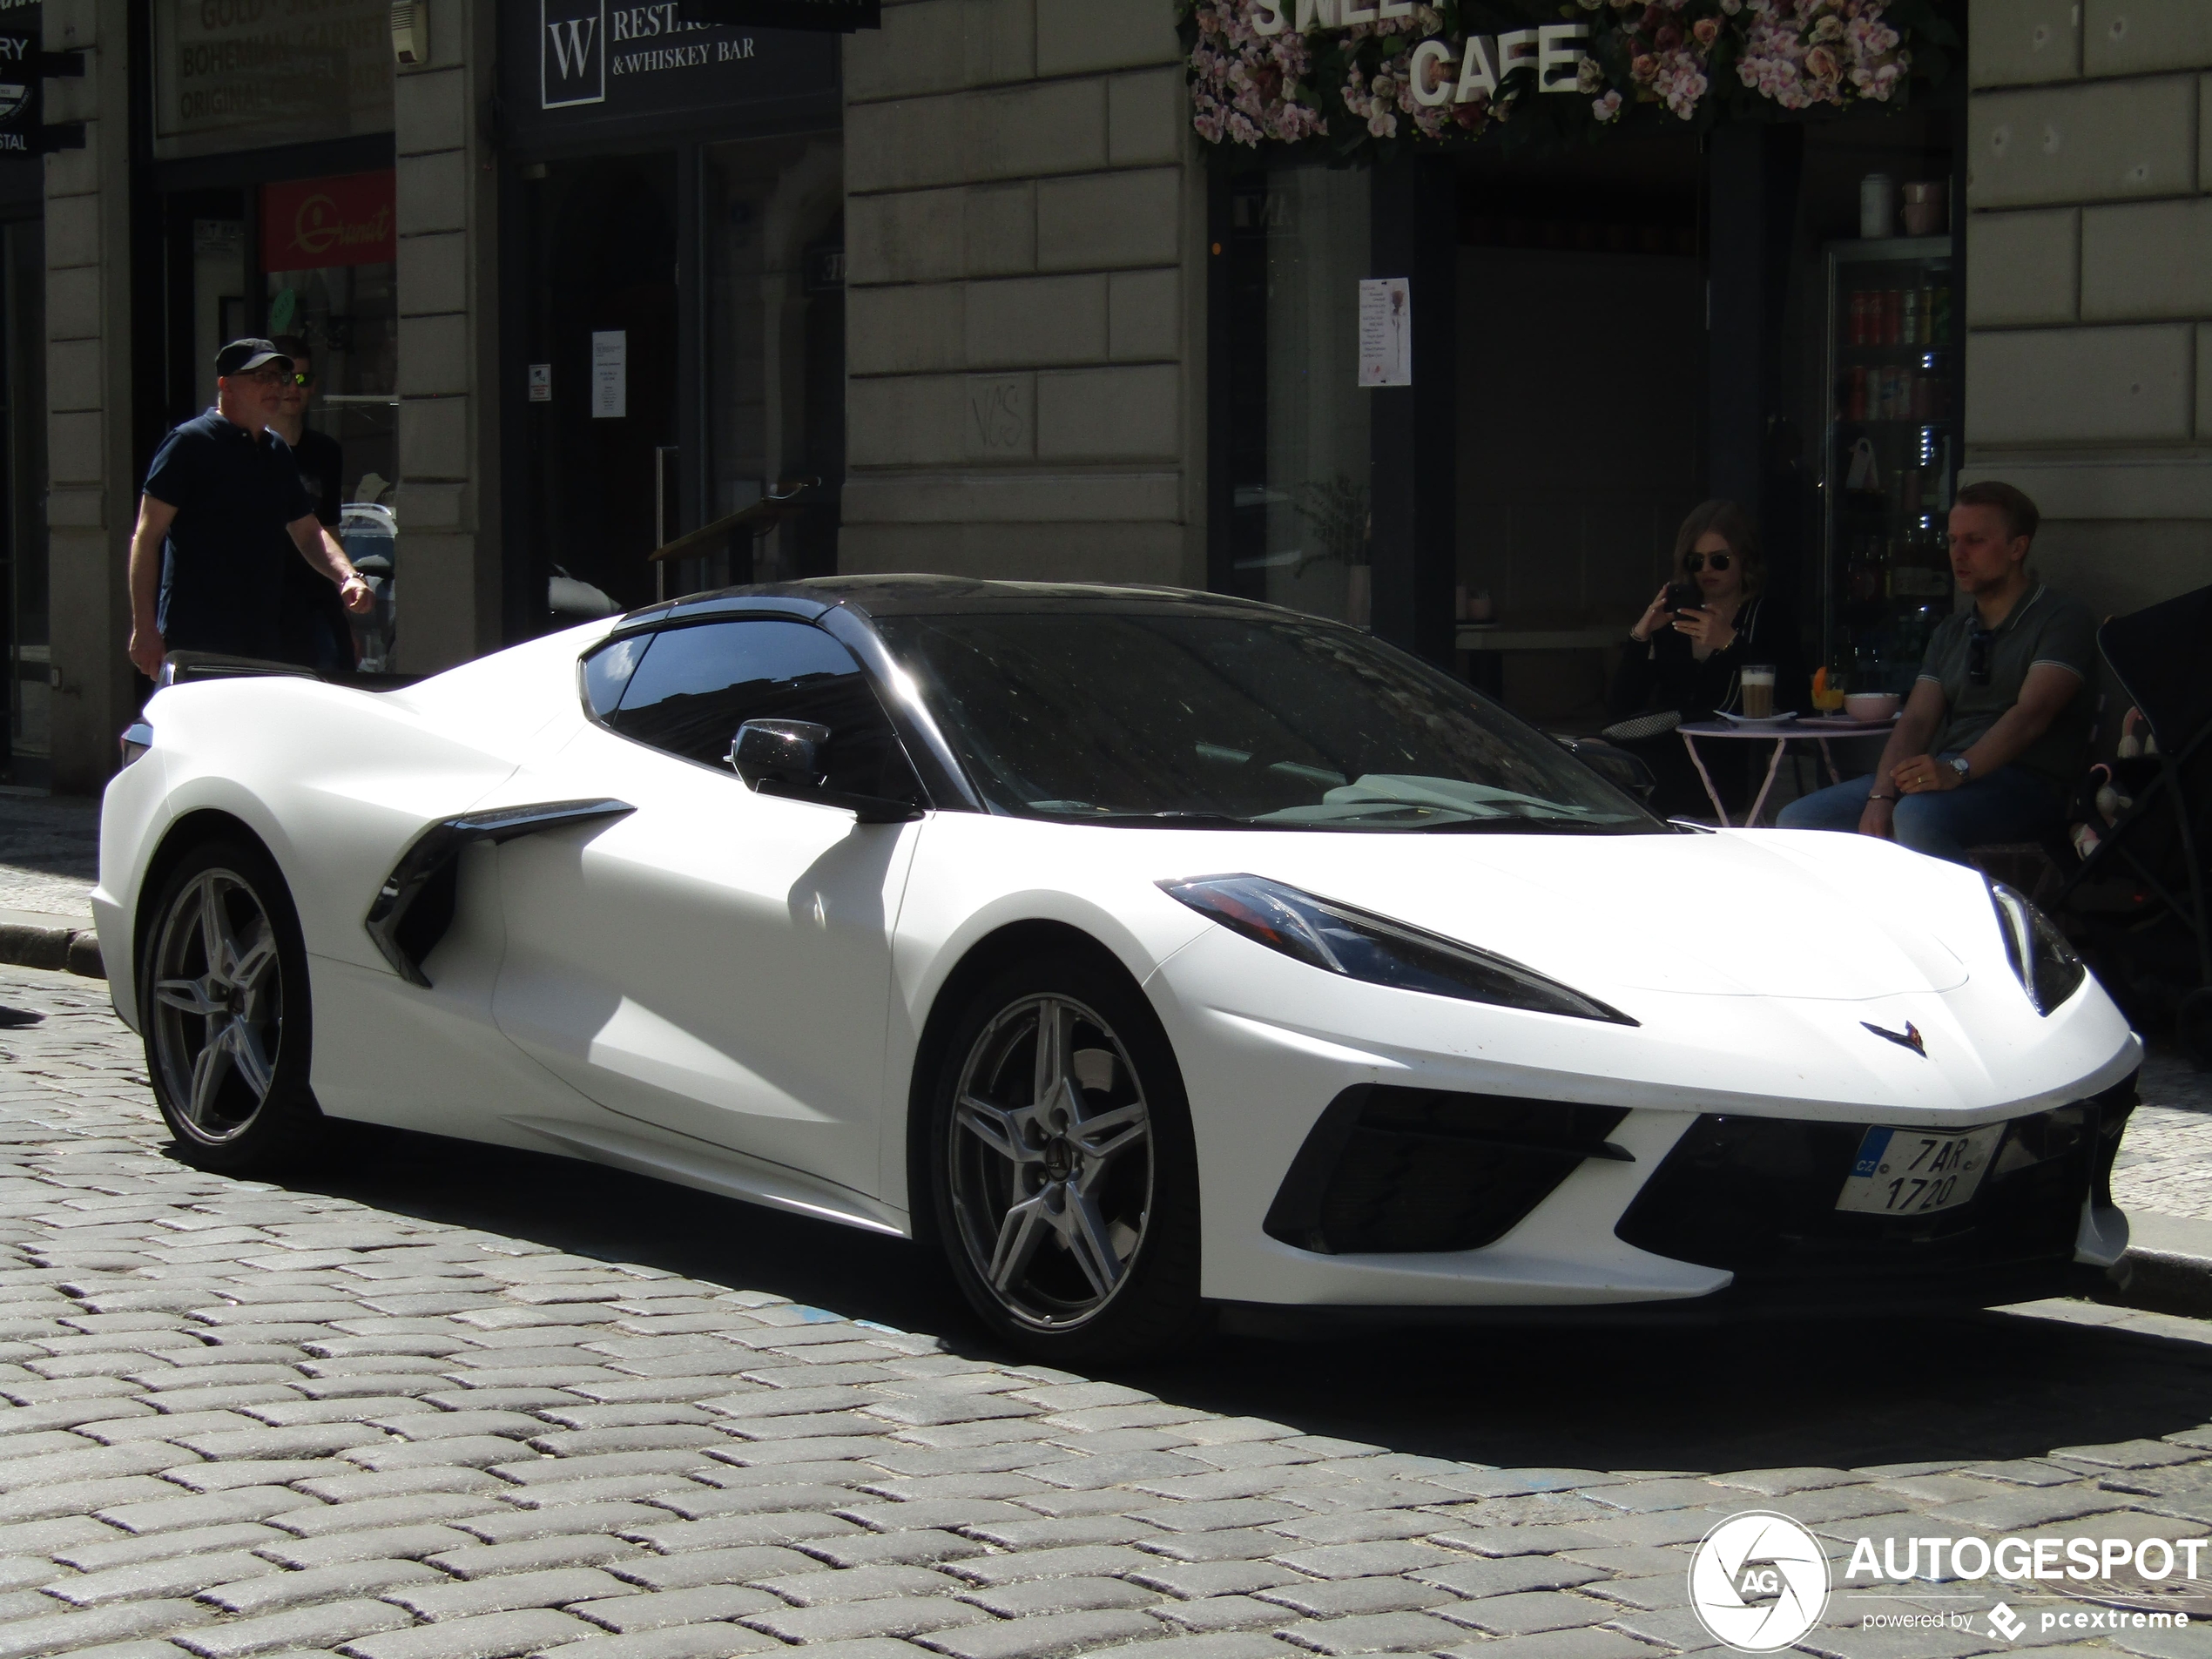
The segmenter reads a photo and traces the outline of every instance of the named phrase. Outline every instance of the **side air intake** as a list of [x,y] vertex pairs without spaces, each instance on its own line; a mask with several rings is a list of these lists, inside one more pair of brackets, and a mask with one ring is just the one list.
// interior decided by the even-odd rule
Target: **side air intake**
[[1517,1225],[1587,1158],[1633,1162],[1632,1155],[1606,1139],[1628,1113],[1622,1108],[1378,1085],[1356,1085],[1326,1108],[1293,1162],[1264,1223],[1268,1236],[1301,1249],[1327,1254],[1465,1251],[1492,1244]]

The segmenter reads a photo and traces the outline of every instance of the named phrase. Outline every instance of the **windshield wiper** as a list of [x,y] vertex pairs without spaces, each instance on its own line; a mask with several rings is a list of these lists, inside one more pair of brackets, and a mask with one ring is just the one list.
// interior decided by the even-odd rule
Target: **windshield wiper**
[[1417,833],[1444,833],[1604,834],[1629,833],[1650,833],[1654,826],[1624,816],[1602,819],[1539,818],[1534,817],[1473,819],[1421,826]]
[[1092,823],[1174,827],[1203,826],[1246,828],[1272,828],[1277,826],[1244,817],[1212,811],[1127,811],[1104,810],[1082,813],[1052,813],[1041,815],[1055,820],[1076,824]]

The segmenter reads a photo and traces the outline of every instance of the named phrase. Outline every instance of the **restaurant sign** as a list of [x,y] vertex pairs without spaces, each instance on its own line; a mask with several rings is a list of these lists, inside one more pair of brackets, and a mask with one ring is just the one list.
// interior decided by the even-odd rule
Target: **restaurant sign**
[[503,106],[519,137],[555,138],[620,125],[657,129],[727,118],[732,111],[797,94],[834,92],[839,47],[834,35],[693,21],[684,0],[623,5],[606,0],[508,0],[502,13],[508,82]]
[[848,32],[880,26],[880,0],[678,0],[678,15],[686,22],[752,27]]
[[395,172],[387,169],[365,173],[264,185],[261,199],[261,266],[268,272],[290,272],[395,261]]

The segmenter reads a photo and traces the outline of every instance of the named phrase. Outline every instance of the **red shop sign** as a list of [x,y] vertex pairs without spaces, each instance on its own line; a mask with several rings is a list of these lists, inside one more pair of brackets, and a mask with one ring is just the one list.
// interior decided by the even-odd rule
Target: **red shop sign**
[[261,263],[265,271],[285,272],[395,260],[395,171],[388,169],[376,172],[264,185],[261,196]]

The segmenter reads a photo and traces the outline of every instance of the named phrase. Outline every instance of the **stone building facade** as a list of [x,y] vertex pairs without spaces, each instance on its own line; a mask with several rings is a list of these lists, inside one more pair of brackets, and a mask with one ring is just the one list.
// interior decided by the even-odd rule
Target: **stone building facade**
[[[1468,207],[1512,192],[1487,173],[1317,174],[1289,194],[1193,136],[1172,10],[1165,0],[884,0],[880,28],[820,39],[645,34],[651,5],[604,25],[597,95],[555,91],[547,39],[617,15],[599,0],[429,0],[427,54],[396,66],[380,36],[389,114],[266,152],[272,180],[389,172],[393,367],[369,401],[391,408],[391,459],[379,501],[400,527],[400,671],[428,672],[555,624],[548,581],[631,604],[662,587],[837,569],[1235,586],[1223,527],[1244,503],[1223,478],[1225,328],[1238,320],[1223,246],[1291,200],[1343,227],[1348,277],[1412,272],[1423,374],[1460,366],[1460,448],[1420,450],[1438,404],[1378,415],[1372,501],[1329,531],[1353,549],[1404,523],[1436,549],[1422,593],[1480,587],[1491,516],[1456,483],[1507,466],[1491,374],[1558,328],[1533,318],[1541,273],[1493,236],[1535,210]],[[2045,503],[2044,570],[2111,612],[2212,580],[2212,5],[2175,0],[1971,0],[1968,91],[1956,118],[1964,165],[1965,475],[2012,477]],[[125,571],[138,482],[159,430],[185,412],[176,242],[210,188],[232,189],[254,237],[256,163],[162,136],[148,10],[126,0],[43,0],[46,49],[84,53],[83,75],[47,80],[45,118],[78,141],[43,159],[50,666],[17,651],[17,697],[43,696],[51,786],[96,791],[142,689],[126,662]],[[1743,398],[1799,374],[1777,341],[1810,327],[1776,297],[1764,320],[1710,297],[1753,290],[1678,257],[1683,330],[1727,328],[1683,357],[1771,350]],[[744,511],[799,473],[819,478],[812,529],[648,571],[642,551]],[[1792,139],[1682,151],[1691,191],[1737,176],[1770,217],[1791,200]],[[1759,478],[1771,415],[1714,395],[1659,427],[1741,428],[1704,463],[1785,504],[1800,497]],[[564,212],[663,193],[671,281],[641,300],[651,256],[608,265],[653,226],[578,239]],[[1824,246],[1802,210],[1797,228],[1754,217],[1723,226],[1748,280],[1792,259],[1817,275]],[[637,410],[665,393],[666,422],[611,447],[612,424],[559,426],[610,364]],[[1532,643],[1593,654],[1616,625],[1601,604],[1571,624],[1527,616]],[[634,509],[597,523],[562,494],[597,457]],[[728,77],[664,98],[622,90],[696,50]],[[576,525],[623,543],[631,590],[577,564]],[[589,306],[614,306],[627,359],[578,357]],[[281,333],[253,259],[238,321]],[[1595,225],[1678,255],[1665,222]],[[560,284],[594,260],[612,273],[580,300]],[[753,389],[725,398],[712,380],[732,364]],[[1538,549],[1537,576],[1588,557]],[[751,318],[740,340],[718,320],[733,305]],[[1665,170],[1622,172],[1632,194]],[[1458,328],[1433,308],[1442,282]]]
[[1204,585],[1203,417],[1204,177],[1189,128],[1178,42],[1166,5],[1071,0],[908,0],[885,7],[882,30],[852,36],[846,54],[850,446],[840,564],[848,570],[913,570]]
[[2197,0],[1975,0],[1970,68],[1967,475],[2010,479],[2034,496],[2047,518],[2038,556],[2044,573],[2110,614],[2212,582],[2212,8]]

